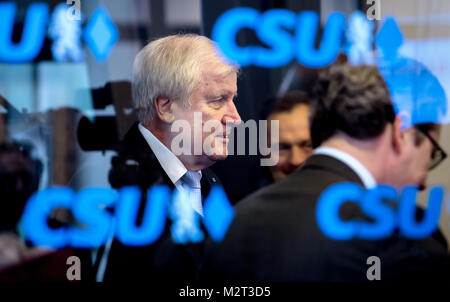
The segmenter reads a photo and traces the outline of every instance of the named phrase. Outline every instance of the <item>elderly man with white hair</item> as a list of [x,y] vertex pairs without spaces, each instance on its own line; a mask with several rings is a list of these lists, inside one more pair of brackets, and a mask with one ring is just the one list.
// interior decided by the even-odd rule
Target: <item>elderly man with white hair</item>
[[[208,168],[212,163],[227,158],[227,145],[232,124],[241,122],[233,100],[237,94],[237,81],[238,67],[222,59],[213,41],[203,36],[188,34],[169,36],[155,40],[146,45],[136,56],[133,68],[132,89],[133,98],[139,121],[132,126],[121,143],[116,148],[119,155],[114,161],[110,179],[113,188],[132,184],[147,190],[153,184],[167,185],[175,190],[188,193],[190,206],[199,216],[203,215],[202,201],[213,185],[218,184],[218,179]],[[173,241],[170,231],[170,225],[166,223],[165,229],[159,239],[145,247],[131,247],[117,241],[113,243],[106,268],[105,280],[130,279],[163,281],[161,280],[194,280],[202,255],[202,245],[193,243],[177,244]],[[139,225],[145,208],[145,199],[142,198],[137,220]],[[135,162],[134,169],[124,169],[125,163]],[[213,120],[214,128],[204,125]],[[179,134],[183,134],[181,142]]]

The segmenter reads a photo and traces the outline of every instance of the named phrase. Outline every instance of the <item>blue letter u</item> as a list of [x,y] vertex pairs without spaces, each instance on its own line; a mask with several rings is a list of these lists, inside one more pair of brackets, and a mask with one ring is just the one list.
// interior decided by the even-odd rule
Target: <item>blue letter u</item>
[[166,220],[168,200],[170,200],[170,193],[168,188],[164,186],[154,186],[148,191],[147,201],[142,224],[138,227],[136,224],[139,205],[141,194],[140,190],[136,187],[125,187],[121,189],[117,211],[117,237],[123,244],[137,246],[150,244],[156,241],[163,232]]
[[0,3],[0,61],[14,62],[31,61],[37,56],[41,49],[44,41],[46,25],[49,13],[48,4],[40,3],[31,4],[28,9],[26,18],[20,43],[16,44],[12,43],[12,34],[14,25],[16,8],[15,3],[5,2],[7,3]]
[[321,44],[319,49],[315,49],[315,42],[317,33],[317,29],[319,25],[319,18],[316,12],[307,11],[299,14],[296,32],[296,42],[297,50],[296,55],[298,62],[308,67],[318,68],[326,66],[332,63],[338,55],[341,45],[341,41],[345,28],[345,16],[341,13],[332,13],[328,19],[324,29]]
[[444,191],[442,187],[433,187],[430,192],[427,209],[425,211],[424,217],[421,222],[417,223],[415,220],[416,207],[416,198],[417,188],[413,186],[408,186],[403,190],[400,202],[399,215],[399,225],[401,233],[405,236],[410,238],[417,239],[428,237],[436,230],[438,226],[442,202]]

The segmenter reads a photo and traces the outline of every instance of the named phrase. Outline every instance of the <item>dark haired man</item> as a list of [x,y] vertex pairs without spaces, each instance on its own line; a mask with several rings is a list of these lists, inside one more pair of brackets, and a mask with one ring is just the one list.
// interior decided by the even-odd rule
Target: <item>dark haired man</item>
[[[299,169],[306,159],[311,155],[313,150],[309,130],[309,123],[308,119],[309,109],[309,98],[307,94],[301,91],[290,91],[276,100],[272,110],[267,117],[268,122],[275,120],[279,120],[279,134],[278,138],[279,150],[279,157],[277,163],[273,166],[269,166],[270,177],[274,182],[282,179]],[[271,138],[270,132],[267,138]]]
[[[381,280],[447,278],[450,265],[448,253],[438,241],[431,237],[421,240],[412,240],[396,232],[383,240],[335,240],[328,237],[321,231],[316,220],[317,202],[323,191],[332,185],[341,182],[351,182],[370,189],[378,184],[389,184],[400,189],[407,185],[424,186],[428,169],[436,166],[446,155],[437,144],[439,137],[439,127],[435,124],[412,125],[409,114],[404,111],[395,112],[388,89],[377,68],[366,66],[356,67],[344,63],[331,67],[321,73],[315,89],[316,99],[311,109],[311,134],[313,146],[318,147],[301,168],[283,180],[252,194],[237,205],[235,219],[221,245],[208,244],[207,256],[204,263],[202,277],[231,280],[288,281],[367,281],[367,262],[370,256],[377,256],[381,262]],[[341,220],[374,222],[363,213],[356,203],[347,202],[340,208],[339,215]]]

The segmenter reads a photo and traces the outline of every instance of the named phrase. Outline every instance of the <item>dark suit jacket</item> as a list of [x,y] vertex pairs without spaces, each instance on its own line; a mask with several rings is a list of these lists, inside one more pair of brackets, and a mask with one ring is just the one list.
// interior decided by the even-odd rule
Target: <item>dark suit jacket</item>
[[[199,264],[202,257],[203,244],[175,244],[172,240],[170,230],[170,223],[168,219],[162,236],[153,244],[142,247],[135,247],[125,246],[117,240],[114,241],[110,252],[104,280],[138,280],[142,281],[153,280],[161,282],[168,280],[175,280],[182,281],[195,279],[197,274]],[[135,123],[125,136],[123,141],[113,148],[118,152],[118,156],[112,159],[112,168],[109,175],[110,182],[113,187],[118,188],[127,185],[136,185],[145,190],[155,184],[167,185],[174,190],[173,184],[163,169],[146,141],[138,129],[138,123]],[[202,172],[201,186],[203,199],[207,196],[212,186],[221,183],[211,170],[205,168]],[[146,197],[143,196],[138,214],[138,223],[139,225],[145,207]]]
[[[280,182],[275,183],[247,197],[236,206],[236,216],[222,243],[218,245],[209,240],[206,245],[205,258],[200,275],[200,280],[234,280],[283,281],[367,281],[366,273],[370,266],[366,263],[368,256],[378,256],[381,261],[381,280],[397,279],[438,278],[445,276],[448,280],[449,262],[447,251],[434,239],[430,237],[425,240],[410,240],[400,236],[397,232],[383,240],[370,241],[357,239],[344,241],[335,241],[325,236],[316,224],[316,207],[319,196],[330,185],[340,182],[352,182],[363,185],[356,173],[339,160],[323,155],[314,155],[309,158],[301,169]],[[355,203],[345,203],[339,211],[342,220],[367,219]]]

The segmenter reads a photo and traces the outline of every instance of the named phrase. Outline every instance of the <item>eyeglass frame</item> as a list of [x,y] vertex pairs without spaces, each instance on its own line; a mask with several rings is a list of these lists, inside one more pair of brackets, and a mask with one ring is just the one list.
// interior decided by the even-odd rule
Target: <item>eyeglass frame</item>
[[[445,160],[447,156],[447,154],[440,145],[429,133],[429,132],[419,127],[415,127],[416,131],[417,130],[421,133],[428,138],[433,146],[434,150],[433,150],[431,155],[430,156],[430,165],[428,169],[428,170],[432,170],[435,168]],[[433,159],[435,152],[439,153],[441,157],[434,163],[433,164]]]

